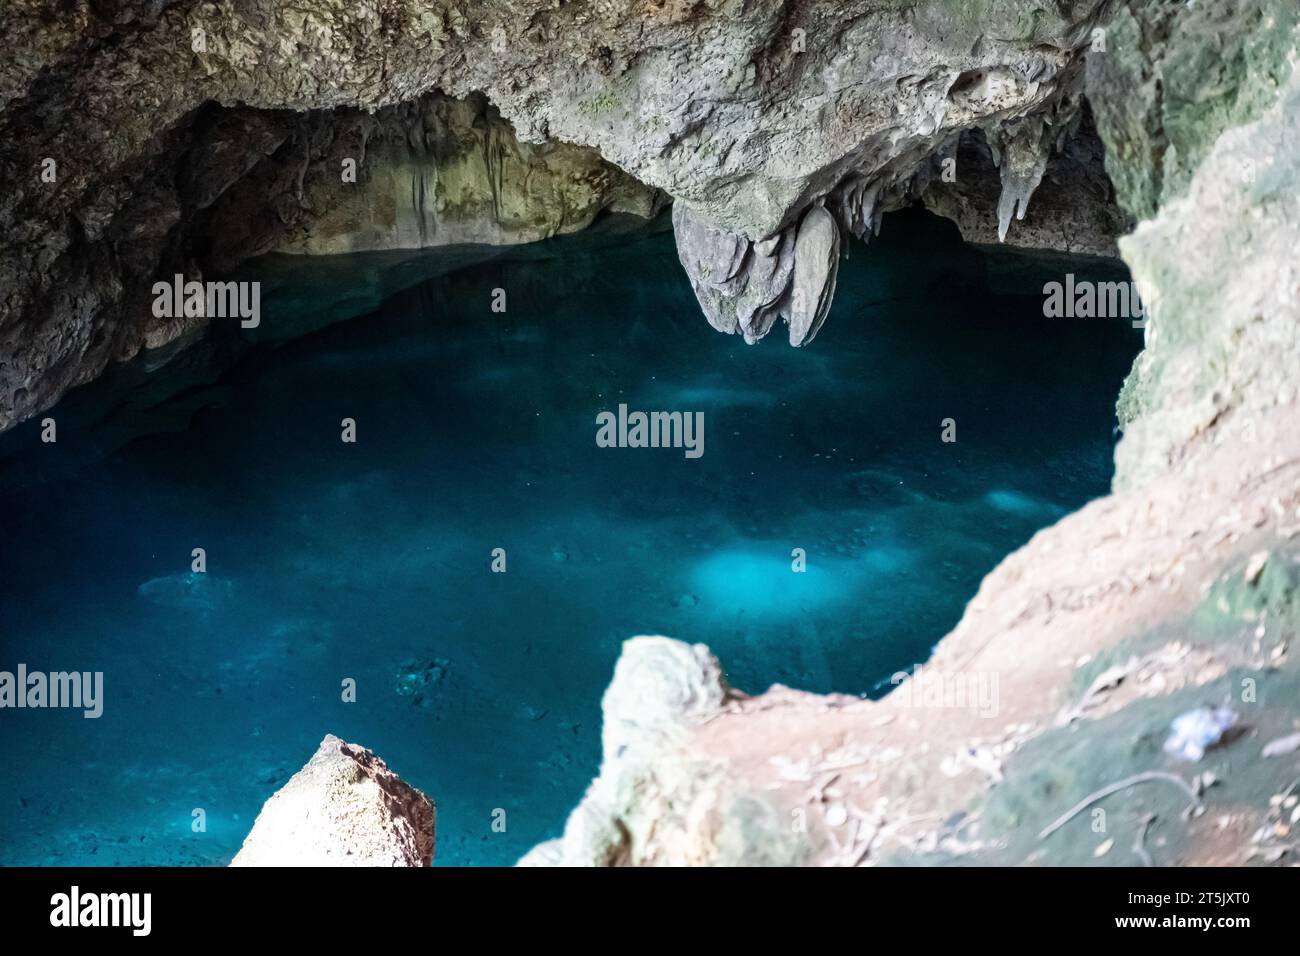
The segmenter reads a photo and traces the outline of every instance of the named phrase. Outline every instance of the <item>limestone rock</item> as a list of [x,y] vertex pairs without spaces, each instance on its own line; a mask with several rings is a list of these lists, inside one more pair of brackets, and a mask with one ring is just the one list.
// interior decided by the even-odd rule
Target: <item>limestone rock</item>
[[738,328],[747,344],[753,344],[765,336],[779,317],[791,280],[795,263],[795,239],[789,229],[768,240],[754,244],[744,291],[736,302],[736,315]]
[[819,204],[809,208],[798,224],[756,243],[700,221],[680,202],[674,208],[673,218],[679,256],[706,317],[714,328],[727,334],[739,332],[750,345],[766,335],[780,317],[789,323],[790,344],[797,346],[810,343],[825,320],[833,297],[841,246],[840,227],[833,216]]
[[[1294,65],[1300,53],[1300,7],[1285,0],[1227,0],[1184,8],[1168,4],[1128,5],[1118,10],[1108,38],[1109,54],[1088,61],[1088,84],[1100,132],[1107,145],[1107,165],[1122,203],[1146,220],[1119,243],[1147,310],[1144,346],[1120,395],[1118,413],[1125,434],[1116,451],[1116,489],[1135,488],[1173,470],[1188,470],[1216,447],[1240,445],[1242,462],[1259,462],[1280,439],[1266,423],[1298,407],[1294,370],[1300,366],[1300,264],[1300,78]],[[1131,43],[1143,36],[1162,36],[1160,44]]]
[[[998,209],[1003,196],[1001,175],[983,131],[975,130],[960,135],[947,154],[936,154],[934,167],[920,198],[927,210],[954,221],[966,242],[985,244],[1005,243],[1015,247],[1119,258],[1117,238],[1133,226],[1117,203],[1104,167],[1104,150],[1086,109],[1085,120],[1077,135],[1071,136],[1048,159],[1043,178],[1023,219],[1015,220],[1005,234],[1000,237]],[[943,160],[952,160],[952,165],[945,168]]]
[[1107,149],[1106,165],[1123,207],[1141,220],[1152,218],[1164,202],[1185,193],[1198,168],[1222,132],[1254,120],[1276,102],[1278,91],[1288,83],[1294,59],[1300,8],[1293,0],[1219,0],[1215,3],[1127,2],[1116,4],[1104,32],[1104,51],[1086,57],[1086,89]]
[[602,700],[603,727],[602,736],[603,760],[612,764],[631,754],[646,754],[660,746],[692,720],[712,713],[722,706],[730,693],[717,660],[703,644],[690,645],[667,637],[656,636],[629,638],[615,667],[613,679]]
[[600,773],[568,820],[562,839],[540,845],[520,860],[520,865],[608,866],[647,862],[639,856],[656,816],[665,811],[663,800],[675,800],[679,809],[707,790],[708,774],[696,774],[689,760],[663,759],[697,722],[716,713],[730,700],[740,696],[728,687],[718,662],[703,644],[690,645],[664,636],[635,637],[626,642],[603,700],[602,761]]
[[266,802],[231,866],[430,866],[434,853],[436,808],[431,798],[402,781],[371,751],[328,734],[309,762]]
[[1050,145],[1041,118],[1036,118],[1018,124],[1012,131],[1000,131],[1001,147],[995,154],[999,165],[1002,188],[997,211],[999,241],[1005,241],[1013,217],[1023,221],[1031,197],[1042,181],[1050,154]]
[[[603,211],[628,212],[650,219],[667,201],[666,195],[633,179],[588,147],[559,142],[521,143],[509,123],[478,93],[461,100],[431,93],[409,104],[384,109],[373,115],[339,110],[319,122],[331,128],[328,140],[318,131],[312,138],[322,153],[304,178],[302,203],[289,209],[295,220],[272,245],[275,251],[305,254],[331,254],[367,250],[422,248],[465,243],[501,245],[531,242],[584,229]],[[261,215],[267,204],[259,175],[248,180],[239,203],[229,203],[209,231],[217,236],[237,234],[239,218]],[[340,169],[348,159],[356,162],[357,181],[342,190],[339,186]],[[291,173],[296,176],[298,163],[291,149],[286,157]]]
[[551,867],[564,865],[563,848],[563,839],[554,839],[537,845],[515,864],[519,867]]
[[840,247],[839,229],[833,217],[822,206],[813,206],[803,217],[796,235],[794,254],[795,261],[789,321],[789,338],[791,346],[801,346],[810,343],[819,330],[829,311],[834,292],[839,261]]
[[748,276],[742,269],[751,246],[745,238],[718,228],[697,218],[684,203],[676,203],[673,210],[673,223],[679,258],[688,276],[706,318],[716,330],[729,334],[737,331],[738,323],[734,299],[746,287]]

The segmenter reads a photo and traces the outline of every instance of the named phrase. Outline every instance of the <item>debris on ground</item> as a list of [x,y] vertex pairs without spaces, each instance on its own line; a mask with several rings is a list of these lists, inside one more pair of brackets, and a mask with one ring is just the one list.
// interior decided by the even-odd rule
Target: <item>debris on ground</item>
[[1238,715],[1229,708],[1218,708],[1200,707],[1182,714],[1175,718],[1171,724],[1172,732],[1164,746],[1165,752],[1180,759],[1195,762],[1202,759],[1206,751],[1221,741],[1225,733],[1237,723]]

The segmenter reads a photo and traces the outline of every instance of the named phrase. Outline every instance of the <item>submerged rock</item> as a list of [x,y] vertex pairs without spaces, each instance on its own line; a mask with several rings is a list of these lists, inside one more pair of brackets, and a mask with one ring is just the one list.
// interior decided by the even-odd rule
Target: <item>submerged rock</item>
[[327,734],[312,759],[266,802],[231,866],[430,866],[434,855],[436,809],[432,799],[403,781],[373,752]]
[[231,582],[207,572],[198,573],[190,571],[151,579],[138,586],[137,593],[149,602],[162,607],[206,613],[216,611],[228,601],[233,591]]
[[409,698],[412,706],[429,706],[433,702],[425,698],[445,682],[450,668],[450,661],[442,658],[435,658],[431,660],[408,658],[402,662],[396,676],[395,691],[398,696]]

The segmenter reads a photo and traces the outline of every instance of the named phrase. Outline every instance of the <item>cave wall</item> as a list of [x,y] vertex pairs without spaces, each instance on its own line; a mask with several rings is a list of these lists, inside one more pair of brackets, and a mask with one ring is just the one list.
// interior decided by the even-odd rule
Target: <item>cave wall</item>
[[1295,59],[1300,7],[1285,0],[1233,0],[1193,6],[1164,1],[1118,4],[1110,28],[1110,54],[1088,60],[1088,87],[1107,149],[1106,165],[1122,203],[1145,221],[1120,244],[1149,309],[1145,346],[1120,396],[1119,414],[1126,433],[1117,453],[1117,488],[1134,487],[1174,467],[1185,467],[1209,446],[1236,442],[1261,455],[1268,443],[1261,430],[1272,409],[1289,407],[1296,398],[1291,369],[1298,368],[1296,262],[1300,239],[1295,203],[1300,186],[1296,165]]
[[638,182],[588,148],[564,143],[522,144],[497,110],[478,94],[462,99],[428,93],[415,101],[369,113],[347,109],[285,119],[290,147],[278,150],[223,195],[201,230],[225,265],[265,251],[315,255],[386,249],[412,249],[464,243],[503,245],[530,242],[583,229],[605,210],[652,218],[667,202],[666,194]]
[[951,182],[945,179],[941,156],[919,196],[925,208],[956,223],[965,242],[992,245],[1000,243],[1033,250],[1051,250],[1075,255],[1119,258],[1117,238],[1133,229],[1133,218],[1120,207],[1105,168],[1105,151],[1085,102],[1079,129],[1061,142],[1048,159],[1042,180],[1022,220],[1000,236],[998,210],[1002,190],[997,163],[985,134],[977,129],[961,134],[952,152]]

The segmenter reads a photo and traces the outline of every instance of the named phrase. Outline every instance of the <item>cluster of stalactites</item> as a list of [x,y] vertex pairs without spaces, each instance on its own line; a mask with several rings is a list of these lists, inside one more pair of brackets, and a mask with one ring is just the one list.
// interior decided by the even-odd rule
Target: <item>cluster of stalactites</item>
[[694,217],[685,204],[676,204],[673,217],[678,253],[706,318],[718,331],[741,334],[751,344],[766,336],[780,318],[786,322],[792,347],[810,343],[824,323],[833,298],[842,243],[844,202],[852,212],[852,232],[864,237],[869,226],[878,222],[871,188],[865,186],[839,202],[839,222],[824,199],[807,208],[797,222],[758,242],[717,228]]
[[1026,117],[1014,123],[1004,125],[987,136],[994,160],[1000,170],[1001,190],[997,212],[999,241],[1005,241],[1012,219],[1023,220],[1031,197],[1041,183],[1053,150],[1062,148],[1066,138],[1076,131],[1081,118],[1079,100],[1067,97],[1057,102],[1053,109]]
[[[926,189],[933,161],[909,177],[872,178],[858,174],[847,176],[833,191],[811,204],[796,221],[760,241],[721,229],[696,217],[684,203],[674,205],[673,223],[679,257],[706,318],[715,329],[730,334],[738,333],[751,345],[768,334],[780,318],[786,322],[792,347],[811,343],[827,317],[833,297],[841,252],[846,250],[845,233],[865,240],[878,233],[884,210]],[[1051,153],[1077,124],[1077,103],[1060,103],[1054,110],[993,129],[988,137],[1002,181],[998,208],[999,240],[1005,240],[1012,218],[1023,219],[1030,199],[1043,177]],[[936,158],[952,153],[957,141],[955,136],[940,147]]]

